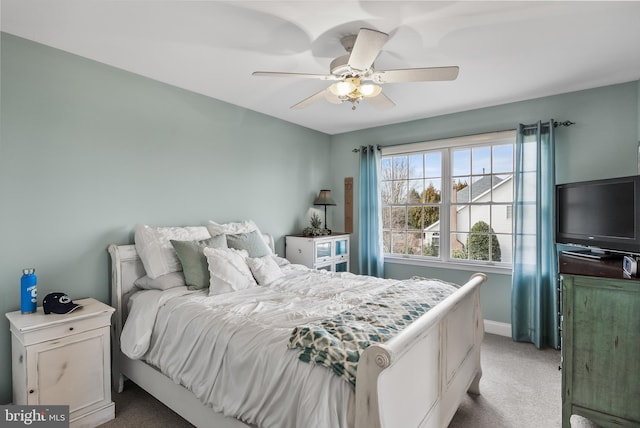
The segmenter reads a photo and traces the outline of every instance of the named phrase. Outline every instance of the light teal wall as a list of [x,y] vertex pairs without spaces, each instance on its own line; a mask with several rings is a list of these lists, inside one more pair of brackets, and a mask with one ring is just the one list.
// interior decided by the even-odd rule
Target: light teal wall
[[[22,267],[37,268],[39,297],[56,290],[67,292],[72,298],[93,297],[106,302],[109,298],[109,263],[107,245],[131,243],[136,223],[159,225],[204,225],[210,218],[220,222],[250,218],[277,238],[277,250],[283,255],[283,235],[302,230],[303,215],[311,206],[316,190],[329,186],[330,136],[317,132],[49,48],[3,33],[1,38],[0,209],[0,292],[0,314],[19,309],[19,281]],[[0,318],[0,404],[11,401],[11,369],[9,324],[4,314]]]
[[[109,243],[131,243],[134,226],[140,222],[158,225],[202,224],[211,219],[226,221],[253,218],[262,229],[276,235],[278,251],[283,254],[283,235],[301,230],[306,225],[314,194],[321,188],[332,188],[339,206],[328,208],[329,223],[334,230],[344,229],[343,179],[353,176],[356,199],[358,187],[358,156],[351,150],[361,144],[397,144],[513,128],[517,124],[552,118],[577,122],[572,128],[558,128],[558,182],[637,174],[637,144],[640,139],[640,81],[338,135],[332,137],[2,33],[1,41],[0,156],[0,218],[2,255],[0,265],[1,312],[18,310],[20,269],[32,265],[38,269],[40,296],[60,289],[75,298],[89,296],[108,301],[109,263],[106,248]],[[510,322],[510,276],[492,274],[482,293],[485,318],[502,322]],[[0,317],[0,403],[10,402],[10,339],[6,317]],[[432,276],[463,283],[470,273],[386,263],[388,277]],[[352,266],[356,266],[357,234],[353,235]],[[354,227],[357,232],[357,203]]]
[[[394,125],[375,128],[333,136],[331,158],[335,195],[338,202],[343,200],[344,177],[354,177],[354,193],[356,197],[359,186],[358,173],[358,155],[351,151],[363,144],[392,145],[510,129],[514,129],[518,123],[534,123],[540,120],[571,120],[577,124],[567,128],[562,127],[556,128],[557,179],[558,183],[638,174],[637,147],[640,133],[639,100],[640,81],[628,83],[452,114]],[[494,321],[510,323],[510,311],[511,275],[489,274],[489,280],[483,287],[481,296],[485,318]],[[469,273],[444,269],[402,265],[386,262],[385,267],[385,276],[395,278],[407,278],[413,275],[442,278],[450,281],[463,282],[469,277]],[[354,234],[352,238],[352,264],[357,270],[358,228],[358,205],[354,202]],[[339,231],[344,226],[343,215],[336,215],[332,222]]]

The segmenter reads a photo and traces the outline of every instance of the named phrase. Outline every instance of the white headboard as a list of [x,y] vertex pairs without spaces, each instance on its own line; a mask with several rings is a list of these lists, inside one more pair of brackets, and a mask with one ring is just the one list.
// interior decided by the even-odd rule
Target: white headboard
[[113,317],[114,337],[114,343],[119,343],[119,338],[122,331],[123,324],[126,319],[129,296],[137,289],[134,284],[135,280],[145,275],[145,271],[142,262],[137,253],[135,245],[115,245],[111,244],[108,248],[111,258],[111,305],[116,310]]
[[[122,329],[127,316],[128,302],[130,295],[139,289],[134,284],[135,280],[145,275],[145,271],[142,262],[137,253],[135,245],[131,244],[127,245],[118,245],[112,244],[108,248],[111,258],[111,305],[115,310],[113,318],[113,341],[119,350],[119,340]],[[271,250],[275,253],[275,245],[273,236],[269,234],[263,234],[263,238]]]

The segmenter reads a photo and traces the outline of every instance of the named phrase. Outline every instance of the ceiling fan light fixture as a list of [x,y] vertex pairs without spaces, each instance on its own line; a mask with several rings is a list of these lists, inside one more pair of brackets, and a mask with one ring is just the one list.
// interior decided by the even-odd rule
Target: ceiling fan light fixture
[[354,91],[358,87],[348,80],[343,81],[339,81],[331,85],[329,88],[332,93],[337,96],[345,96]]
[[382,89],[379,85],[371,84],[364,84],[359,87],[359,91],[362,96],[367,97],[374,97],[380,94],[380,93]]
[[355,109],[355,105],[365,98],[375,107],[385,109],[396,105],[383,93],[380,85],[388,83],[395,83],[456,80],[459,70],[459,66],[416,68],[385,70],[376,70],[374,64],[390,35],[377,30],[366,28],[361,28],[358,33],[345,36],[340,40],[347,53],[332,60],[330,64],[330,74],[318,74],[287,72],[254,72],[253,75],[266,76],[292,77],[317,79],[334,82],[330,86],[303,100],[292,106],[293,109],[301,109],[323,98],[335,105],[350,101]]

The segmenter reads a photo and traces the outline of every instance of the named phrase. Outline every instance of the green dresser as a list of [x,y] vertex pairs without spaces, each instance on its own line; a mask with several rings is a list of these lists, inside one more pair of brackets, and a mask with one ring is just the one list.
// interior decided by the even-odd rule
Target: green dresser
[[[640,427],[640,282],[636,279],[623,279],[621,261],[574,261],[563,255],[560,263],[562,295],[562,428],[569,428],[571,415],[576,414],[587,418],[603,427]],[[580,268],[581,263],[602,263],[601,267]],[[585,276],[594,274],[603,276]],[[616,269],[611,269],[612,263]]]

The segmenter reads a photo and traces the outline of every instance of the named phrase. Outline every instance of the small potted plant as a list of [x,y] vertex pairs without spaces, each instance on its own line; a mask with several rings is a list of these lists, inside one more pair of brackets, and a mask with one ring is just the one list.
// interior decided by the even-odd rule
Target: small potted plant
[[329,235],[330,231],[321,227],[322,223],[321,219],[317,213],[312,213],[310,221],[312,227],[307,227],[303,229],[303,235],[308,236],[316,236]]

